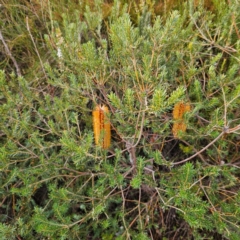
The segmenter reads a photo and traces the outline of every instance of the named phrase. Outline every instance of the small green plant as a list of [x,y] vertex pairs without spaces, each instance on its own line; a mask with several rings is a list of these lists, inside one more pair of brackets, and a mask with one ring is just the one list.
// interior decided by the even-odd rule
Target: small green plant
[[[4,43],[0,50],[9,58],[9,63],[0,64],[5,69],[0,71],[0,203],[0,239],[145,239],[238,239],[240,214],[239,171],[239,142],[240,118],[239,114],[240,92],[239,62],[240,58],[239,32],[240,6],[236,2],[212,1],[213,11],[206,9],[203,0],[196,6],[194,1],[185,2],[181,10],[166,11],[163,17],[154,12],[153,1],[143,1],[134,5],[135,13],[131,13],[131,0],[128,5],[122,1],[106,2],[96,0],[71,3],[68,9],[61,0],[58,8],[54,1],[40,9],[47,9],[43,32],[38,34],[33,19],[25,18],[26,33],[29,45],[24,46],[29,54],[34,51],[37,64],[36,69],[31,58],[28,67],[32,66],[33,71],[25,72],[17,51],[11,48],[7,33],[1,29],[0,41]],[[111,125],[111,145],[107,150],[94,142],[92,111],[99,105],[105,105],[109,110],[106,115]],[[171,113],[179,102],[188,103],[186,111],[180,114],[180,120],[188,127],[174,136],[172,129],[177,120]],[[63,10],[56,15],[54,8]],[[26,17],[24,10],[19,19]],[[22,6],[30,7],[24,0]],[[4,7],[10,7],[4,2]]]

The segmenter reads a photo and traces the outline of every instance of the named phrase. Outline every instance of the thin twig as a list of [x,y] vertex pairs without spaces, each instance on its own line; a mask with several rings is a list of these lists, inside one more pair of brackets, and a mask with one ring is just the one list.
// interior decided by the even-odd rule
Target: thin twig
[[201,153],[206,150],[217,141],[225,134],[236,133],[239,129],[240,131],[240,124],[235,127],[231,128],[227,127],[229,126],[224,126],[222,131],[215,139],[202,149],[193,155],[183,160],[178,162],[172,163],[173,166],[181,164],[190,160],[195,157]]
[[181,164],[186,162],[197,156],[201,153],[206,150],[218,140],[227,132],[223,131],[219,134],[219,136],[215,138],[215,139],[202,149],[193,155],[183,160],[178,162],[172,163],[173,166]]
[[225,93],[223,87],[221,86],[222,91],[223,95],[224,107],[224,124],[226,127],[227,123],[227,109],[228,105],[226,99]]
[[46,79],[47,79],[47,75],[45,71],[43,63],[40,55],[35,42],[31,33],[28,20],[28,17],[26,17],[26,24],[27,30],[30,36],[31,40],[33,44],[37,55],[39,59],[42,70]]
[[17,76],[20,77],[22,76],[21,72],[16,60],[13,56],[8,46],[3,37],[1,30],[0,31],[0,40],[1,40],[3,44],[7,55],[9,56],[13,63],[16,69]]

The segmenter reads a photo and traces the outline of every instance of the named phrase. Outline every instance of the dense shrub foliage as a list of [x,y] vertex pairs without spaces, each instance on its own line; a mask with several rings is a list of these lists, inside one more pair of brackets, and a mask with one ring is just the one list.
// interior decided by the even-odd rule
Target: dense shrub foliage
[[[64,1],[34,1],[30,3],[26,1],[8,2],[2,0],[1,38],[0,107],[0,239],[108,239],[240,239],[240,205],[239,179],[240,157],[239,151],[240,113],[239,109],[240,97],[240,6],[238,1],[186,2],[178,8],[160,14],[154,10],[156,6],[153,1],[140,1],[136,3],[124,1],[72,1],[72,5],[65,5]],[[107,150],[94,143],[92,112],[98,104],[108,106],[111,125],[111,145]]]

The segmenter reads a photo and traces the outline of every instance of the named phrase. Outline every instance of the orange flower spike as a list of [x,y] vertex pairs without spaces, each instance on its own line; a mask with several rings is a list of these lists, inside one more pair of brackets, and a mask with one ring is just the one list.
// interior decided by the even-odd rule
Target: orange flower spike
[[111,138],[111,129],[109,117],[108,115],[109,113],[108,107],[104,105],[98,105],[92,113],[93,115],[93,126],[95,141],[96,145],[102,146],[102,148],[106,149],[110,146]]
[[173,119],[178,120],[183,118],[184,113],[189,112],[191,109],[190,104],[185,104],[182,102],[178,102],[180,103],[175,104],[173,111]]
[[178,138],[179,136],[179,132],[182,131],[180,132],[185,132],[187,127],[186,128],[186,124],[182,121],[180,122],[176,122],[174,123],[172,128],[172,132],[174,136],[174,138]]
[[177,120],[182,119],[183,114],[184,112],[184,108],[185,108],[183,103],[181,102],[177,103],[176,103],[173,110],[173,119]]
[[177,121],[173,123],[172,132],[175,138],[178,138],[178,135],[180,131],[183,132],[185,132],[187,128],[186,124],[184,122],[183,117],[184,113],[188,112],[192,109],[191,108],[190,104],[185,104],[182,102],[178,102],[180,103],[175,104],[173,111],[173,119]]
[[190,112],[191,111],[191,107],[189,103],[187,103],[186,105],[185,103],[185,108],[184,112]]

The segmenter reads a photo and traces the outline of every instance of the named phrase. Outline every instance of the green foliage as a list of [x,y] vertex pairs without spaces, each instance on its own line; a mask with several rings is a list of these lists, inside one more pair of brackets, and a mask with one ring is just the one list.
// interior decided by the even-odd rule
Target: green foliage
[[[1,47],[0,96],[0,239],[52,239],[186,239],[238,239],[240,214],[239,169],[239,102],[240,90],[239,63],[240,55],[239,35],[240,5],[234,2],[213,1],[209,9],[209,1],[200,1],[197,7],[194,1],[185,2],[184,7],[159,15],[152,0],[124,4],[128,1],[52,1],[42,7],[37,1],[22,1],[23,10],[18,13],[19,4],[14,0],[9,4],[3,0],[3,17],[0,21],[2,27],[5,21],[7,27],[2,32],[2,42],[9,45]],[[91,112],[97,103],[109,106],[112,134],[111,147],[107,150],[95,145]],[[173,106],[180,101],[191,104],[191,110],[183,115],[183,120],[188,130],[181,133],[181,139],[174,138],[172,131],[173,123],[177,122],[172,115]],[[22,19],[29,20],[27,31]],[[14,58],[22,74],[18,74]],[[2,56],[7,56],[8,61],[3,60]]]

